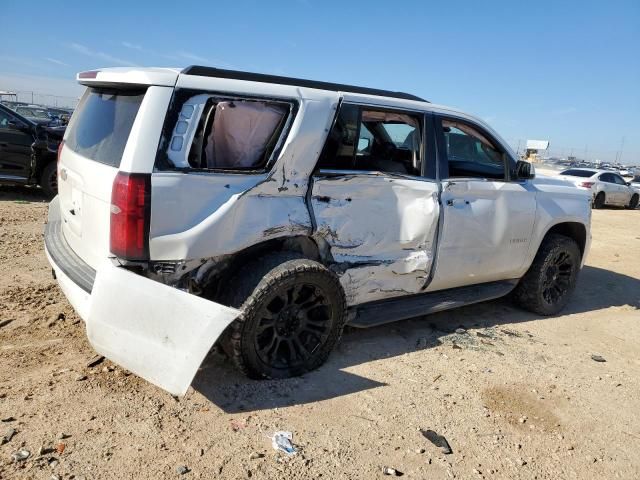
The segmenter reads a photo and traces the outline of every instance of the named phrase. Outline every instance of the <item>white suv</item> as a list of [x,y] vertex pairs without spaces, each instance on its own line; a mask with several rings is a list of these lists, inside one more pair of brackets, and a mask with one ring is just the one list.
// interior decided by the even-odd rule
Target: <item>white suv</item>
[[62,289],[86,324],[89,340],[98,352],[172,393],[184,394],[208,351],[218,343],[244,372],[256,378],[281,378],[304,373],[322,364],[338,341],[345,324],[366,327],[500,297],[512,291],[519,304],[542,315],[555,314],[567,303],[590,244],[590,199],[586,191],[558,179],[535,177],[530,163],[516,162],[516,155],[488,125],[473,116],[402,93],[321,82],[191,66],[183,70],[115,68],[80,73],[77,80],[88,87],[72,118],[59,154],[59,195],[51,202],[45,236],[47,255]]

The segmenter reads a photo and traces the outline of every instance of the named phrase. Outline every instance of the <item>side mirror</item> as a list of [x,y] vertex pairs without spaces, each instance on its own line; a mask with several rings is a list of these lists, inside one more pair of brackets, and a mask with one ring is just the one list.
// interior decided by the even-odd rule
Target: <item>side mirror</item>
[[516,178],[519,180],[524,180],[531,179],[535,178],[535,167],[530,163],[522,160],[518,160],[516,166]]

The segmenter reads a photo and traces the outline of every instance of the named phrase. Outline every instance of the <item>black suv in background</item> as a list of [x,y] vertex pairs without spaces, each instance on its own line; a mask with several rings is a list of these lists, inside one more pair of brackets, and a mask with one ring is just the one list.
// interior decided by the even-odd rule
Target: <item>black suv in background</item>
[[0,184],[40,185],[47,197],[52,198],[57,194],[57,175],[56,168],[57,150],[64,133],[65,127],[50,127],[38,125],[8,108],[0,104]]

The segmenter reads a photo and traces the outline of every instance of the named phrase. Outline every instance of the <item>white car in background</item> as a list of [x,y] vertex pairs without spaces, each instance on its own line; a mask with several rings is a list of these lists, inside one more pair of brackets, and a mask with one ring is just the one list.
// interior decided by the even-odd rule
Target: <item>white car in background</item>
[[559,176],[564,179],[572,182],[577,186],[591,190],[593,198],[593,207],[598,209],[608,205],[624,206],[633,209],[637,208],[640,198],[640,192],[618,174],[610,171],[584,168],[571,168],[560,173]]

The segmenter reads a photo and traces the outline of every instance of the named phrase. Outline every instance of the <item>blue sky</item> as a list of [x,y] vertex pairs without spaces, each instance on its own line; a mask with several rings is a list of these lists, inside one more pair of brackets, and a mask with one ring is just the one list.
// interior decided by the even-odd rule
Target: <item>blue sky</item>
[[4,41],[0,43],[0,90],[6,88],[77,97],[79,90],[73,81],[76,71],[107,66],[181,66],[201,64],[408,91],[438,103],[455,106],[483,117],[514,145],[526,139],[549,139],[552,153],[583,156],[614,160],[624,138],[622,162],[640,164],[640,0],[518,2],[514,1],[356,1],[301,0],[261,2],[249,0],[185,2],[112,1],[103,2],[3,0],[0,16]]

